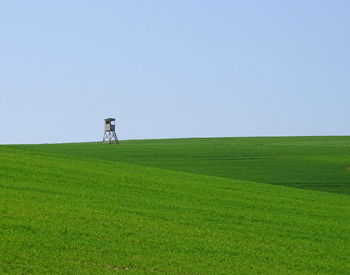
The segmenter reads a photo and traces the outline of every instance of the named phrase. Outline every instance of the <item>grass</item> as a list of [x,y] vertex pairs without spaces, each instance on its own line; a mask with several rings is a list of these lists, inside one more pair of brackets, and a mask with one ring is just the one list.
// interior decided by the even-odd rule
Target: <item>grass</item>
[[250,274],[254,273],[279,274],[347,274],[350,269],[350,221],[349,172],[346,168],[349,164],[350,137],[315,137],[311,138],[278,138],[198,139],[125,141],[119,146],[103,145],[96,143],[6,146],[0,146],[0,273],[10,274],[73,273],[103,274],[114,273],[137,274]]
[[350,165],[350,137],[288,137],[282,138],[276,137],[274,138],[228,138],[194,139],[150,140],[123,141],[121,146],[106,146],[99,143],[92,143],[16,146],[15,148],[72,156],[113,161],[120,161],[140,165],[206,175],[259,182],[322,191],[350,194],[350,170],[346,170]]

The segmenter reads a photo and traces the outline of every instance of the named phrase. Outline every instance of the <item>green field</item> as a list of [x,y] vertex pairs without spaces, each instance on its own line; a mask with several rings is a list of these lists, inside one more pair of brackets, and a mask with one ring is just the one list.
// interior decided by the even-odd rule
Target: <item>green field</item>
[[225,138],[122,141],[120,145],[105,145],[98,143],[0,146],[0,235],[0,273],[19,274],[81,273],[94,274],[118,273],[133,274],[255,274],[350,274],[350,137],[278,137],[272,138]]

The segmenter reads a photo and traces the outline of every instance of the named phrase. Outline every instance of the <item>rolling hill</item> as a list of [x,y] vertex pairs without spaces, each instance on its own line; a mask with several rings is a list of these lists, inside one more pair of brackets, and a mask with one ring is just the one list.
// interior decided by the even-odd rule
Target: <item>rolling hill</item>
[[189,274],[249,274],[253,273],[284,274],[347,274],[350,267],[350,137],[296,137],[292,138],[227,138],[124,141],[117,146],[94,143],[0,146],[0,209],[1,217],[0,272],[12,274],[66,273]]

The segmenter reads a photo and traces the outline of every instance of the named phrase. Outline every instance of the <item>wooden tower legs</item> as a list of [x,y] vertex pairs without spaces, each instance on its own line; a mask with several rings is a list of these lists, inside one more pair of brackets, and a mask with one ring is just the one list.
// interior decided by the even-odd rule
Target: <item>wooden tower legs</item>
[[112,144],[112,143],[117,144],[119,144],[119,141],[115,131],[105,131],[103,139],[103,143],[107,143]]

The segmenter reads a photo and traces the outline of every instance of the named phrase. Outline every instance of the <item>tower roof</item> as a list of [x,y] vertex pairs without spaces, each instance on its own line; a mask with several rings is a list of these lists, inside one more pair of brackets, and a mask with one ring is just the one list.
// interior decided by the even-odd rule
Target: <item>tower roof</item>
[[114,121],[116,119],[114,118],[106,118],[105,121]]

